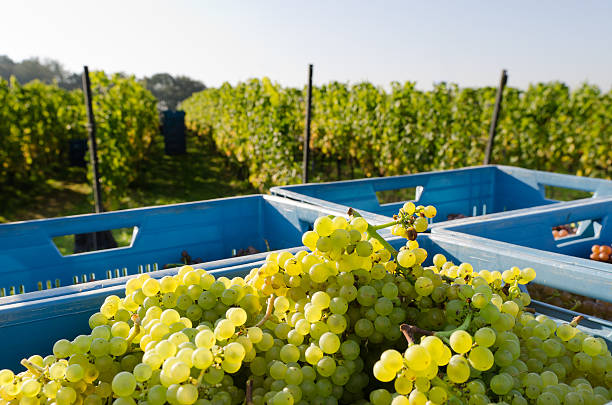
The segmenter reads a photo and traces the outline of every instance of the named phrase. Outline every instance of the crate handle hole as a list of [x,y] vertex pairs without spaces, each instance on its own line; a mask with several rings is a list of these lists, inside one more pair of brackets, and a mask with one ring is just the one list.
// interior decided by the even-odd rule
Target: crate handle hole
[[588,219],[584,220],[578,221],[572,223],[560,224],[552,227],[551,232],[552,236],[558,247],[568,246],[569,245],[582,242],[588,239],[597,239],[600,235],[602,227],[600,219]]
[[592,192],[586,191],[563,187],[558,186],[544,185],[544,196],[546,199],[562,201],[572,201],[580,199],[591,198],[595,194]]
[[376,191],[376,196],[380,205],[409,201],[418,202],[424,190],[424,186],[417,186],[413,187],[409,187],[387,190]]
[[[97,251],[101,251],[127,247],[131,246],[138,232],[138,227],[129,227],[106,230],[98,231],[90,233],[61,235],[52,238],[53,243],[62,256],[69,256],[82,253]],[[95,237],[97,246],[94,245],[94,235]]]

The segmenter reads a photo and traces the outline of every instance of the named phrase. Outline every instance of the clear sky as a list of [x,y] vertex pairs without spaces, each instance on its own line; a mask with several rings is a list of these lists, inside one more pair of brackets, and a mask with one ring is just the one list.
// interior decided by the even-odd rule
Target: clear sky
[[184,74],[202,81],[209,86],[216,86],[226,81],[233,83],[252,77],[267,76],[283,85],[302,86],[306,79],[307,63],[315,64],[314,83],[336,80],[346,82],[366,80],[382,86],[394,81],[415,80],[419,88],[430,88],[433,82],[448,81],[464,86],[496,85],[502,68],[509,69],[509,85],[523,88],[532,82],[561,80],[574,87],[585,81],[598,85],[607,92],[612,86],[612,0],[447,1],[425,0],[421,1],[273,0],[268,1],[148,0],[56,0],[0,0],[0,54],[6,54],[14,60],[35,56],[57,59],[72,71],[81,71],[83,64],[110,72],[121,71],[142,76],[160,72]]

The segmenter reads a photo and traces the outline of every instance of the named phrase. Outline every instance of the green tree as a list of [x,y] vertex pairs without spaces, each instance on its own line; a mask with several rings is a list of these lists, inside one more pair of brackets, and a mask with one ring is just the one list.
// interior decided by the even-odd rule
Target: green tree
[[203,90],[207,87],[203,83],[185,76],[178,76],[174,77],[167,73],[159,73],[149,77],[145,77],[144,82],[146,87],[159,101],[159,106],[160,110],[176,110],[179,103],[188,98],[195,93]]

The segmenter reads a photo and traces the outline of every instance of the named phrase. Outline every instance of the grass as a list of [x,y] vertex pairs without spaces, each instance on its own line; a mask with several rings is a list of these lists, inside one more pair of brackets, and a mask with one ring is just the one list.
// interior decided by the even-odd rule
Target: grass
[[[239,179],[234,176],[239,171],[229,166],[228,160],[213,149],[201,150],[189,144],[187,154],[175,156],[165,156],[156,164],[151,166],[146,180],[131,189],[126,197],[119,204],[118,209],[122,209],[205,200],[224,197],[257,193],[246,179]],[[0,210],[0,222],[10,222],[91,213],[93,209],[92,189],[86,179],[84,169],[72,168],[61,177],[49,179],[34,190],[19,190],[15,193],[5,193]],[[62,254],[71,254],[74,244],[74,235],[69,235],[53,239]],[[127,246],[131,241],[131,230],[119,229],[112,232],[119,246]],[[12,195],[11,199],[5,198]]]
[[551,199],[562,201],[571,201],[579,199],[588,198],[593,197],[593,192],[572,189],[561,187],[545,185],[545,197]]
[[[75,239],[75,235],[71,234],[52,238],[53,242],[63,256],[71,255],[74,253]],[[111,232],[116,243],[117,243],[117,247],[123,247],[128,246],[131,244],[133,232],[133,228],[121,228],[119,229],[113,229]]]

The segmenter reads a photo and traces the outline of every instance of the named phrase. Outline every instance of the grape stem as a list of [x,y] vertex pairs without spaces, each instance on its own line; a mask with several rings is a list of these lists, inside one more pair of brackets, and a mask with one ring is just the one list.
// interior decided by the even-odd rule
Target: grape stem
[[403,333],[406,339],[409,344],[414,344],[415,342],[414,335],[417,334],[430,336],[434,336],[438,337],[443,340],[449,345],[448,337],[454,332],[460,330],[465,330],[469,327],[472,317],[472,313],[468,313],[465,319],[461,325],[454,329],[449,331],[441,331],[435,332],[428,330],[423,329],[413,325],[403,324],[400,327],[401,332]]
[[137,314],[133,314],[131,318],[134,323],[134,328],[128,337],[127,340],[128,345],[130,345],[137,335],[138,336],[140,333],[140,319],[138,315]]
[[372,227],[373,229],[377,231],[381,229],[387,228],[391,226],[400,224],[400,220],[396,220],[384,224],[373,226]]
[[577,315],[579,316],[574,317],[570,323],[571,326],[575,327],[585,318],[581,315]]
[[[379,227],[373,226],[368,223],[368,226],[366,231],[369,238],[373,238],[376,240],[385,248],[391,253],[394,258],[396,258],[398,253],[387,241],[378,234],[377,230],[386,227],[393,225],[394,223],[383,224],[386,226],[379,225]],[[363,217],[355,210],[349,207],[348,215],[351,215],[355,217]]]
[[202,369],[196,381],[195,382],[196,387],[199,387],[201,384],[203,377],[205,373],[205,369]]
[[461,325],[454,329],[449,331],[443,331],[435,332],[434,335],[440,338],[446,338],[450,337],[450,335],[456,331],[462,330],[465,331],[469,326],[471,321],[472,315],[470,311]]
[[270,317],[273,311],[274,303],[274,294],[272,294],[269,299],[268,301],[266,313],[262,319],[255,325],[255,327],[259,327],[263,325]]
[[245,405],[252,405],[254,404],[252,398],[252,386],[253,382],[251,378],[249,378],[246,383],[246,384]]
[[29,370],[29,371],[38,376],[43,375],[43,374],[45,370],[37,365],[26,359],[22,359],[20,363]]
[[434,332],[428,330],[422,329],[413,325],[403,324],[399,326],[402,333],[403,333],[406,339],[409,344],[414,344],[415,342],[414,335],[417,334],[426,335],[430,336],[434,335]]

